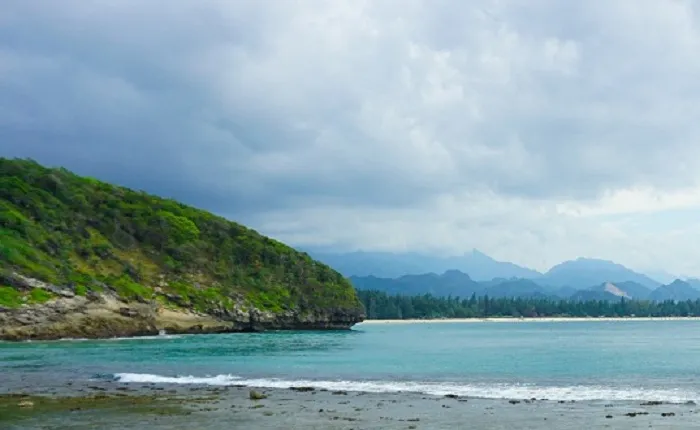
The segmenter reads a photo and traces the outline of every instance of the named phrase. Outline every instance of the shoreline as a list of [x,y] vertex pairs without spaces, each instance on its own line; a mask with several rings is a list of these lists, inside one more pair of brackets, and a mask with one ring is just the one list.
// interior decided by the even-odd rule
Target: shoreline
[[355,324],[355,327],[365,324],[369,325],[386,324],[417,324],[440,323],[521,323],[544,322],[631,322],[658,321],[700,321],[700,317],[529,317],[525,318],[505,317],[488,317],[486,318],[447,318],[425,319],[367,319],[362,322]]
[[[155,336],[162,332],[170,334],[208,334],[258,332],[270,330],[350,330],[354,324],[363,320],[364,316],[359,310],[347,309],[319,309],[306,313],[295,309],[277,312],[265,311],[256,308],[244,309],[237,305],[230,310],[216,308],[203,313],[190,307],[175,307],[162,304],[155,300],[147,302],[128,300],[111,293],[98,293],[82,296],[65,291],[63,296],[41,303],[25,304],[18,307],[0,307],[0,341],[46,341],[70,338],[106,339],[113,338]],[[24,277],[37,285],[45,285],[40,281]]]

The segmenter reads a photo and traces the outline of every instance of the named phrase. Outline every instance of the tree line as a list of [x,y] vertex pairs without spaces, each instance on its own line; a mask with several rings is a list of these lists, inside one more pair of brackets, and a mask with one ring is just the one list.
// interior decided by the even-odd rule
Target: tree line
[[367,319],[423,319],[446,318],[527,317],[675,317],[700,316],[700,300],[676,301],[669,300],[660,302],[622,299],[618,301],[592,300],[584,301],[560,300],[541,298],[492,298],[473,295],[469,298],[449,297],[436,297],[429,294],[416,296],[389,295],[383,292],[371,290],[358,290],[358,295],[365,308]]

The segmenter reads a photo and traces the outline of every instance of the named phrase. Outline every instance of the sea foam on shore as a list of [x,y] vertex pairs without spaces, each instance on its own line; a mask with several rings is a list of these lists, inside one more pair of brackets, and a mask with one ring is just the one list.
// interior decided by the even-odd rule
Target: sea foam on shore
[[541,399],[569,401],[598,400],[620,400],[661,401],[669,403],[679,403],[700,400],[698,393],[677,389],[647,389],[636,387],[614,387],[580,385],[570,386],[542,386],[531,384],[475,384],[451,382],[405,381],[290,380],[271,378],[244,378],[233,375],[220,375],[199,377],[191,376],[164,376],[151,374],[118,373],[113,376],[116,382],[127,383],[179,384],[219,386],[245,386],[257,388],[273,388],[310,387],[332,391],[343,391],[377,393],[416,393],[439,396],[454,395],[473,398],[492,399]]

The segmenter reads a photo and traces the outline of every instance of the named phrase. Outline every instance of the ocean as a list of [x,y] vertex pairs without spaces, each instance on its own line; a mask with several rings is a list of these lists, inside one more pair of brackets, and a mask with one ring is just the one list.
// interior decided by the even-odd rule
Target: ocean
[[406,392],[439,395],[451,394],[486,399],[543,399],[565,401],[609,401],[620,400],[677,402],[700,401],[700,321],[574,321],[566,322],[463,323],[453,322],[402,324],[360,323],[350,331],[326,332],[279,332],[207,335],[164,335],[144,338],[11,343],[0,342],[0,390],[7,392],[39,390],[43,387],[71,382],[107,381],[138,383],[285,388],[296,386],[311,386],[321,389],[383,393]]

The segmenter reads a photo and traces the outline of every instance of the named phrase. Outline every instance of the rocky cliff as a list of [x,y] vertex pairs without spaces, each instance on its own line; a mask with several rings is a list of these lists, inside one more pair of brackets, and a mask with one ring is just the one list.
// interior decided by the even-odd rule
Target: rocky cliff
[[313,312],[300,313],[295,310],[277,313],[239,306],[218,309],[207,314],[184,308],[162,305],[158,300],[148,301],[128,301],[112,293],[90,293],[84,296],[77,295],[69,289],[63,289],[28,278],[22,278],[22,282],[29,282],[37,288],[45,288],[55,294],[55,298],[42,303],[26,304],[16,308],[0,307],[0,340],[51,340],[65,338],[100,338],[154,335],[161,333],[182,334],[261,331],[271,329],[292,329],[296,330],[315,329],[347,329],[364,318],[361,312],[344,309],[320,309]]

